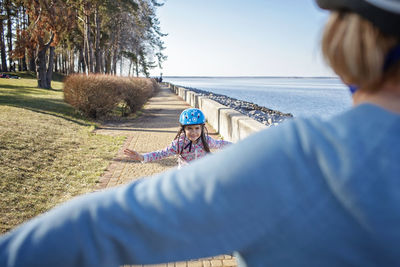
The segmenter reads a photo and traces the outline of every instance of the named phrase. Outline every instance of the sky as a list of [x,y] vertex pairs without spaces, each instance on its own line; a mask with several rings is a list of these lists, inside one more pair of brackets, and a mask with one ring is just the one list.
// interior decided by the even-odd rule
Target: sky
[[335,76],[321,57],[320,44],[323,26],[328,18],[328,12],[319,9],[312,0],[166,0],[164,6],[158,8],[157,15],[160,21],[161,31],[169,35],[163,38],[166,48],[163,53],[169,57],[163,64],[163,69],[155,69],[151,71],[151,76],[157,76],[161,73],[165,76],[299,76],[303,77],[318,76]]

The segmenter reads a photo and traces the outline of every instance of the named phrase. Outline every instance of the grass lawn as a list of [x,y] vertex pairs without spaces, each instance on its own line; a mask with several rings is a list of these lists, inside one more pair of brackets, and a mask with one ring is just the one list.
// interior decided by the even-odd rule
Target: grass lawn
[[19,224],[37,215],[74,196],[92,191],[99,178],[124,141],[123,137],[102,136],[93,134],[92,130],[96,127],[96,123],[82,118],[67,104],[63,101],[62,82],[52,82],[53,89],[48,90],[37,88],[37,79],[26,77],[21,79],[0,79],[0,228],[0,233],[4,233]]

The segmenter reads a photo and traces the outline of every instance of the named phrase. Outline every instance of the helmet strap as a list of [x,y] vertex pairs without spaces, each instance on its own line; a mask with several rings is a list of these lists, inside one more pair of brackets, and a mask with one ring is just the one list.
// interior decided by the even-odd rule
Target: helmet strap
[[359,89],[359,86],[353,85],[348,85],[348,87],[352,95]]
[[[385,58],[383,66],[383,72],[385,72],[392,66],[397,63],[400,59],[400,44],[398,45],[397,45],[390,50]],[[354,94],[360,87],[356,85],[350,85],[348,86],[351,93],[352,94]]]
[[182,149],[185,149],[189,147],[189,153],[191,151],[192,145],[192,141],[191,141]]
[[385,59],[384,63],[383,70],[386,71],[393,65],[398,61],[400,60],[400,44],[398,44],[389,51]]

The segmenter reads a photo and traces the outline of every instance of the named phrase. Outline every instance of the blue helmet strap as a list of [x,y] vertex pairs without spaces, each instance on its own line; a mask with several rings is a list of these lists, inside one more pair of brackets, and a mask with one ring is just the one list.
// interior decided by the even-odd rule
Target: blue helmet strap
[[[189,146],[189,152],[191,152],[192,146],[192,141],[191,141],[182,149],[187,149]],[[202,137],[200,137],[195,141],[197,141]]]
[[[383,69],[384,73],[386,71],[393,65],[400,60],[400,44],[398,45],[397,45],[389,51],[384,61]],[[348,86],[351,93],[352,94],[354,94],[359,88],[358,86],[354,85],[350,85]]]
[[387,55],[384,62],[383,70],[386,71],[393,65],[398,61],[400,60],[400,44],[390,50]]
[[352,85],[348,85],[349,89],[352,95],[353,94],[360,88],[358,86]]
[[192,145],[192,141],[191,141],[183,148],[186,149],[189,147],[189,153],[191,151]]

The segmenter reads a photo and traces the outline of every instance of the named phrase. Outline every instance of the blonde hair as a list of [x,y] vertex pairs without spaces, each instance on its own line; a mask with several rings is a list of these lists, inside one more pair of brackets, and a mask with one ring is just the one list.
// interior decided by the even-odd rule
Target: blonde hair
[[361,89],[370,91],[377,90],[384,82],[398,78],[400,75],[400,64],[395,64],[386,72],[383,71],[384,60],[387,54],[393,47],[399,43],[399,39],[384,34],[372,24],[355,13],[343,12],[332,12],[331,16],[325,28],[322,40],[322,51],[324,56],[328,63],[333,69],[346,83],[356,85]]

